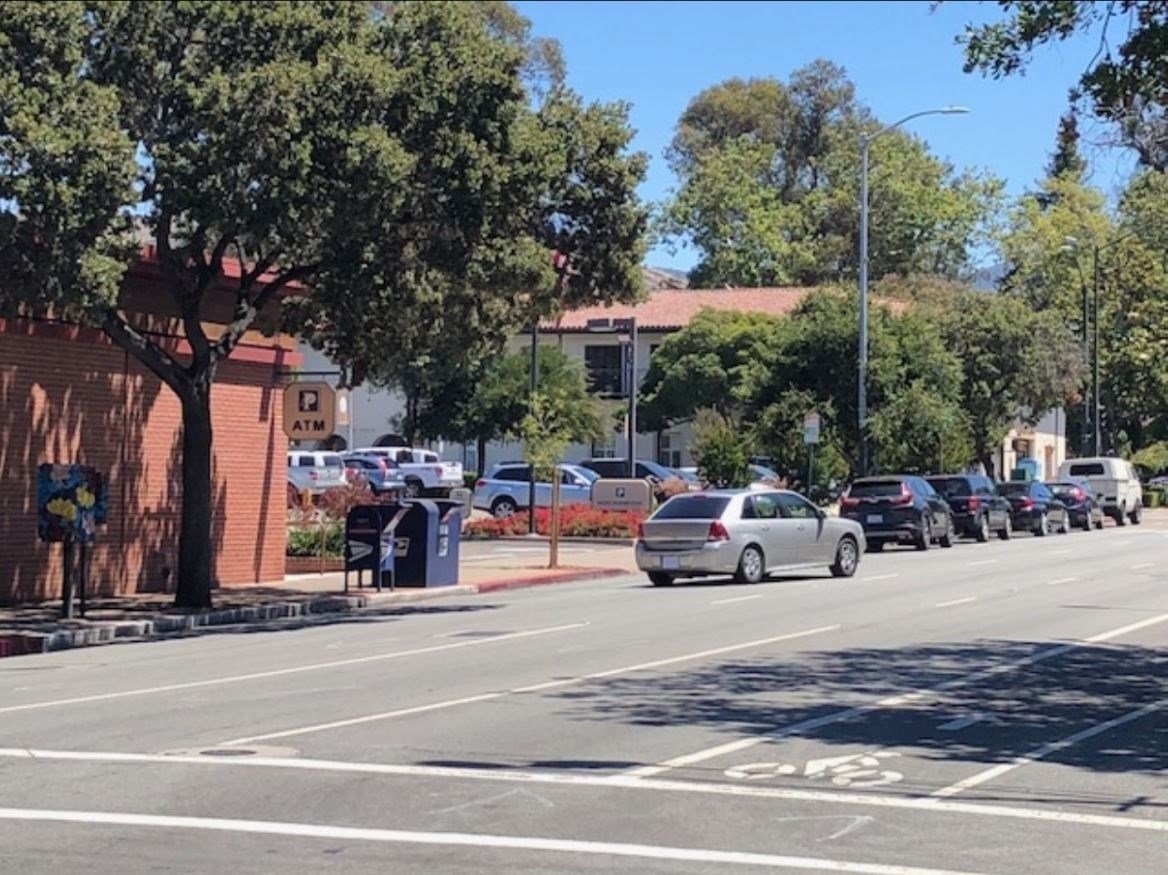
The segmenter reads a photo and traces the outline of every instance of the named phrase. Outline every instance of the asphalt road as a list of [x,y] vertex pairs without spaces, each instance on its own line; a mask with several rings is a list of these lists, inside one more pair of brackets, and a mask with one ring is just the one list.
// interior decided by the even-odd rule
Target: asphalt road
[[638,576],[430,603],[406,612],[293,630],[233,633],[4,660],[0,669],[0,872],[25,873],[478,873],[818,871],[904,875],[927,873],[1156,873],[1168,868],[1168,532],[1109,526],[1105,531],[866,556],[853,581],[816,575],[745,586],[718,583],[653,589]]

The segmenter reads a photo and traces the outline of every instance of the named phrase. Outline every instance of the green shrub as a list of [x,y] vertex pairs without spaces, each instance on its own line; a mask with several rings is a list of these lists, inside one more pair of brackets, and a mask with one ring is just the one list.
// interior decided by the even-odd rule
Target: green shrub
[[[305,526],[290,526],[288,530],[286,552],[287,557],[317,557],[321,556],[322,532],[320,525],[307,525]],[[323,542],[326,558],[342,558],[344,549],[344,527],[342,523],[331,522],[324,525]]]
[[717,488],[744,487],[750,482],[750,452],[747,440],[741,429],[730,419],[712,411],[698,412],[694,428],[695,438],[691,451],[697,464],[699,473],[703,480]]

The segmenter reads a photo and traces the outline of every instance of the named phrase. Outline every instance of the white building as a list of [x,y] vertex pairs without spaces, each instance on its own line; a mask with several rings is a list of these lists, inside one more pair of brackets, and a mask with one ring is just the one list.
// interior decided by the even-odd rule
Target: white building
[[[650,291],[645,301],[636,305],[600,306],[573,311],[540,327],[539,343],[552,344],[582,362],[597,393],[611,396],[620,392],[625,364],[622,335],[589,331],[590,320],[636,318],[638,333],[636,361],[639,380],[643,379],[653,352],[666,336],[686,326],[703,308],[777,315],[789,314],[809,292],[804,288],[770,288],[699,290],[670,288]],[[349,425],[340,425],[332,443],[336,448],[369,446],[386,442],[396,433],[406,405],[398,393],[363,386],[352,391],[349,401]],[[995,460],[998,476],[1005,479],[1023,457],[1037,460],[1040,478],[1053,476],[1066,455],[1066,416],[1060,409],[1052,412],[1033,428],[1016,427],[1006,438]],[[666,431],[637,434],[636,457],[676,467],[693,464],[689,449],[692,432],[689,424],[680,424]],[[628,438],[618,424],[605,440],[569,446],[564,459],[576,461],[591,457],[628,457]],[[462,462],[467,471],[482,471],[475,446],[440,442],[432,446],[444,459]],[[335,383],[335,366],[320,354],[302,345],[303,370]],[[523,458],[522,445],[515,443],[488,443],[486,464]],[[507,345],[511,351],[529,348],[530,333],[513,337]]]

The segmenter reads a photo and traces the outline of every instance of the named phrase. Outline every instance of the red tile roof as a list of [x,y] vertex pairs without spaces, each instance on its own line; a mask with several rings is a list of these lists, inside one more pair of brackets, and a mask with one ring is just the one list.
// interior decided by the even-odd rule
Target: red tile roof
[[555,321],[544,323],[542,331],[556,333],[585,331],[589,319],[636,317],[638,331],[675,331],[687,326],[701,310],[706,309],[758,313],[772,315],[785,315],[795,309],[810,292],[808,288],[781,287],[775,288],[681,289],[661,289],[650,291],[644,301],[635,305],[594,306],[568,312]]

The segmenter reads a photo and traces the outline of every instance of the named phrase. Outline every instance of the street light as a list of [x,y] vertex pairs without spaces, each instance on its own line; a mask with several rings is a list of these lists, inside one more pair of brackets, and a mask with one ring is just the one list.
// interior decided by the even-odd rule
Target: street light
[[633,480],[636,476],[635,441],[637,430],[637,345],[638,339],[636,317],[614,319],[606,318],[588,319],[585,328],[592,333],[627,333],[629,337],[629,352],[626,362],[626,383],[628,387],[628,407],[627,424],[628,446],[628,477]]
[[871,135],[863,132],[860,136],[861,158],[860,226],[860,248],[859,281],[860,288],[858,421],[860,433],[860,475],[866,475],[868,467],[867,408],[868,333],[868,226],[869,222],[868,185],[869,149],[871,142],[914,119],[929,115],[967,114],[971,110],[961,106],[946,106],[913,113]]

